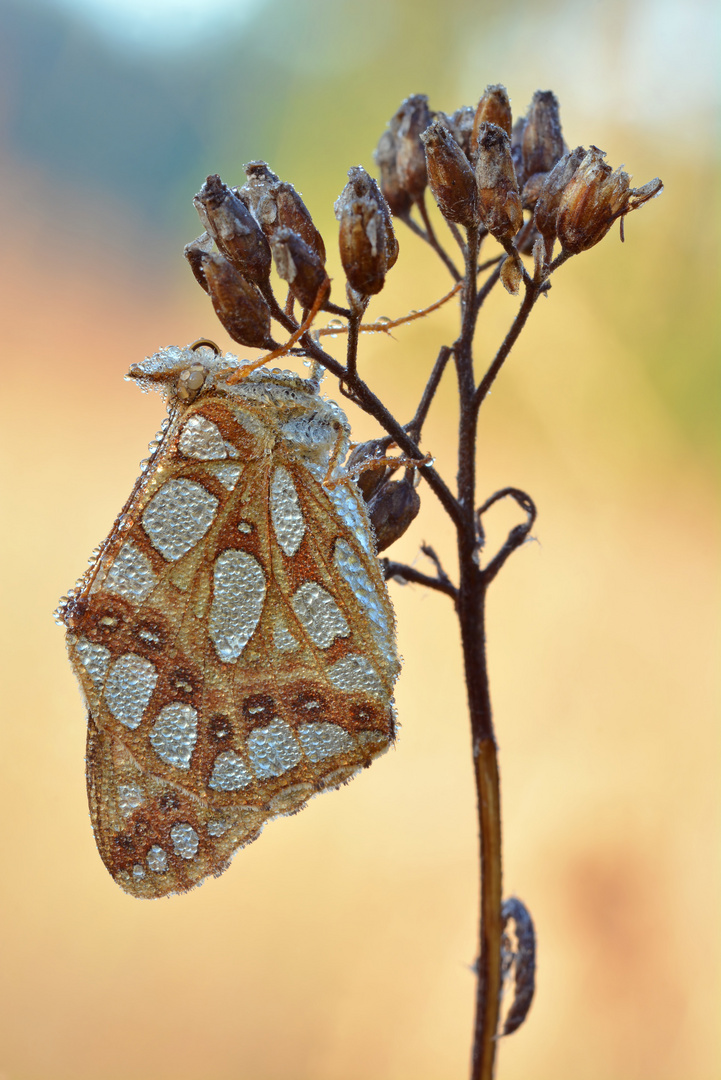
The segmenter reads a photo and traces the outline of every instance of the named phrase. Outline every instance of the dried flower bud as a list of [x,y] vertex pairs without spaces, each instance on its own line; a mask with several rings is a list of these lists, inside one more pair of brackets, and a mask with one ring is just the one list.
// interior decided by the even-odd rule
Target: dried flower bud
[[255,282],[266,282],[270,273],[271,259],[269,244],[262,230],[247,207],[221,180],[219,176],[213,175],[208,178],[194,199],[194,203],[211,236],[221,252],[246,279]]
[[268,185],[263,193],[255,203],[253,212],[266,236],[271,239],[278,229],[287,228],[298,234],[324,263],[326,255],[324,243],[300,195],[290,183],[277,181]]
[[278,223],[281,228],[288,228],[298,234],[315,253],[323,264],[325,263],[326,253],[323,238],[315,226],[311,216],[305,205],[301,196],[290,183],[279,183],[275,191],[278,219]]
[[478,224],[478,194],[475,176],[466,156],[446,124],[437,118],[420,136],[426,151],[428,181],[439,208],[446,219],[466,227]]
[[381,136],[374,154],[374,158],[379,168],[381,176],[380,187],[393,215],[403,218],[409,213],[412,203],[410,196],[401,185],[397,170],[397,162],[398,140],[396,132],[389,127]]
[[522,269],[520,257],[516,254],[506,256],[501,265],[500,272],[500,279],[505,289],[510,293],[514,295],[518,293],[519,288],[522,278]]
[[244,164],[247,180],[241,189],[236,189],[236,193],[248,207],[255,216],[258,204],[272,185],[279,182],[279,178],[269,167],[265,161],[257,160]]
[[398,253],[398,246],[393,229],[390,210],[376,183],[361,166],[350,168],[348,173],[349,181],[335,204],[335,214],[340,223],[340,245],[341,259],[349,284],[355,291],[364,296],[375,294],[382,289],[386,273],[395,263]]
[[221,254],[209,254],[203,261],[203,270],[215,311],[225,329],[234,340],[245,346],[257,348],[272,348],[275,344],[270,336],[270,312],[267,304],[255,286],[244,279]]
[[513,167],[516,171],[516,177],[519,189],[523,186],[523,183],[526,178],[523,171],[523,150],[521,145],[523,141],[523,135],[526,125],[526,120],[525,116],[519,116],[512,128],[511,133],[511,158],[513,162]]
[[192,271],[196,279],[203,289],[208,292],[208,287],[202,267],[203,260],[208,255],[212,253],[213,247],[212,239],[207,231],[184,247],[184,255],[188,261]]
[[396,263],[399,252],[399,245],[394,231],[392,217],[389,207],[376,181],[361,166],[351,168],[348,172],[349,181],[358,197],[370,197],[377,206],[383,218],[385,235],[385,244],[387,259],[387,269],[391,269]]
[[401,188],[406,191],[412,201],[417,203],[422,198],[427,182],[425,152],[419,136],[431,123],[432,115],[429,109],[427,96],[420,94],[411,96],[404,100],[394,119],[397,123],[397,145],[396,168]]
[[508,241],[516,234],[523,224],[523,214],[516,176],[511,157],[510,138],[504,130],[495,124],[484,122],[479,126],[476,171],[479,196],[480,219],[491,234],[501,242]]
[[604,237],[616,219],[636,208],[661,191],[662,185],[660,180],[656,180],[639,189],[630,189],[629,176],[619,168],[614,172],[603,160],[605,154],[593,145],[586,154],[561,195],[556,222],[556,232],[564,251],[570,254],[577,254],[592,247]]
[[527,179],[523,186],[521,194],[522,208],[531,210],[534,209],[540,193],[544,186],[548,173],[544,172],[535,173]]
[[501,128],[510,136],[512,129],[512,115],[510,102],[506,88],[502,84],[488,85],[476,108],[470,143],[470,157],[472,161],[477,151],[480,125],[484,123],[491,123]]
[[449,117],[443,117],[443,114],[439,114],[444,120],[467,158],[471,160],[472,153],[471,149],[475,118],[475,110],[470,106],[462,106]]
[[391,436],[385,436],[378,439],[371,440],[356,445],[349,456],[346,465],[347,469],[353,473],[358,466],[366,466],[360,473],[357,479],[357,484],[365,501],[369,502],[389,474],[390,470],[386,465],[375,467],[365,465],[375,459],[384,458],[387,454],[392,441]]
[[376,549],[379,553],[387,548],[404,534],[420,511],[420,498],[411,481],[405,478],[401,481],[390,481],[381,487],[377,494],[372,498],[368,506],[369,516],[375,532],[376,540]]
[[345,203],[341,211],[335,210],[340,224],[339,240],[341,259],[348,282],[355,291],[364,296],[379,293],[384,284],[387,266],[382,215],[373,201],[367,197]]
[[532,252],[534,264],[533,280],[535,284],[540,284],[543,280],[545,271],[546,257],[545,243],[543,237],[537,234],[533,245]]
[[554,94],[549,91],[536,91],[528,110],[522,136],[521,143],[524,178],[531,178],[534,174],[549,172],[560,159],[566,151],[561,129],[559,104]]
[[560,201],[566,187],[578,168],[586,153],[583,147],[577,147],[571,152],[564,155],[548,174],[536,200],[534,215],[535,226],[545,241],[547,258],[550,259],[556,234],[556,223]]
[[299,234],[287,228],[277,229],[271,238],[272,253],[279,276],[288,283],[292,293],[304,309],[309,309],[313,306],[319,290],[327,278],[327,273],[319,256],[304,240]]

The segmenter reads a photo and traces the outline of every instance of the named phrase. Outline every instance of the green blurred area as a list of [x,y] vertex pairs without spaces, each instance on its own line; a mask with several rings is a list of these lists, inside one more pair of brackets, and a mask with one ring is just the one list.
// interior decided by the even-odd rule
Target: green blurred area
[[614,0],[608,4],[519,1],[503,5],[467,0],[367,0],[362,4],[324,0],[268,0],[240,31],[221,32],[186,53],[135,56],[102,39],[78,18],[32,0],[6,0],[0,8],[0,61],[5,102],[2,143],[14,162],[45,175],[54,204],[44,211],[60,218],[67,198],[96,207],[86,228],[100,232],[103,200],[112,200],[113,213],[143,229],[158,264],[177,266],[177,247],[199,231],[190,197],[210,171],[237,182],[244,161],[262,157],[300,189],[323,230],[333,232],[332,203],[344,184],[346,167],[359,162],[372,169],[372,150],[387,119],[407,93],[427,92],[432,106],[450,111],[462,104],[474,104],[488,82],[506,82],[517,110],[523,111],[535,87],[552,88],[560,98],[567,142],[602,145],[614,166],[624,162],[639,184],[659,174],[667,184],[663,197],[627,223],[628,242],[622,252],[609,242],[572,269],[589,302],[606,311],[615,335],[628,344],[685,441],[706,453],[717,443],[718,370],[717,251],[713,190],[719,170],[707,132],[712,129],[714,80],[702,36],[708,6],[647,5],[638,0]]

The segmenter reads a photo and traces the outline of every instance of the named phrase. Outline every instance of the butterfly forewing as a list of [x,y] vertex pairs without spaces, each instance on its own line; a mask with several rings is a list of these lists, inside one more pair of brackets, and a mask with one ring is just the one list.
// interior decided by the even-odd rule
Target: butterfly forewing
[[168,376],[171,412],[168,428],[96,561],[60,611],[68,628],[68,648],[89,709],[87,772],[91,814],[101,857],[117,882],[136,896],[153,897],[187,889],[225,868],[236,849],[254,839],[270,817],[299,810],[315,792],[342,783],[389,746],[394,737],[392,690],[398,672],[392,611],[373,547],[372,531],[357,488],[340,466],[327,472],[348,429],[339,407],[320,398],[314,385],[288,373],[256,373],[233,389],[214,373],[209,358],[205,390],[190,404],[174,398]]

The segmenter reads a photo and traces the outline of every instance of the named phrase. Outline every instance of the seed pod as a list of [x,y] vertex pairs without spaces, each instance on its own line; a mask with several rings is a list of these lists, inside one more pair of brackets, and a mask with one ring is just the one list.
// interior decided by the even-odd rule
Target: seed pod
[[358,293],[365,296],[380,292],[384,284],[387,265],[382,217],[375,203],[369,197],[346,203],[341,213],[336,212],[340,223],[339,240],[341,260],[349,284]]
[[208,292],[208,286],[203,272],[202,265],[204,258],[212,252],[213,248],[213,242],[207,231],[184,247],[184,255],[188,261],[192,271],[196,279],[203,289]]
[[[346,466],[348,471],[354,474],[357,467],[386,456],[392,441],[391,436],[385,436],[378,439],[370,440],[355,446],[348,458]],[[358,476],[357,484],[365,501],[368,503],[389,474],[389,469],[386,465],[378,467],[365,467]]]
[[544,277],[546,262],[546,255],[544,238],[536,233],[536,238],[531,252],[534,262],[534,267],[533,280],[535,284],[540,284]]
[[462,106],[449,117],[444,118],[442,114],[438,114],[447,124],[466,157],[471,160],[472,153],[471,148],[475,117],[475,110],[470,106]]
[[392,268],[396,263],[399,252],[399,245],[394,231],[391,213],[387,203],[376,181],[361,166],[353,167],[348,171],[349,183],[358,197],[368,197],[374,201],[382,216],[384,224],[385,244],[387,259],[387,269]]
[[470,157],[472,161],[477,151],[480,125],[484,123],[491,123],[501,128],[510,136],[512,129],[512,115],[510,101],[505,87],[499,83],[487,87],[476,108],[470,143]]
[[478,224],[478,191],[474,174],[466,156],[446,124],[437,118],[420,136],[426,151],[428,181],[439,208],[446,219],[466,227]]
[[278,181],[270,184],[256,202],[254,212],[257,219],[266,236],[271,239],[278,229],[288,228],[300,236],[304,241],[318,256],[321,262],[325,262],[326,255],[324,243],[301,197],[292,184]]
[[548,173],[566,152],[561,129],[559,104],[554,94],[549,91],[536,91],[528,110],[521,141],[524,178],[529,178],[538,173]]
[[565,252],[575,254],[588,249],[596,244],[606,235],[614,221],[628,210],[632,193],[628,174],[619,169],[614,172],[604,161],[605,153],[592,146],[586,154],[564,189],[559,200],[556,222],[556,233]]
[[275,344],[270,336],[270,312],[267,304],[255,286],[244,279],[224,256],[217,254],[210,254],[203,259],[202,267],[216,314],[231,337],[242,345],[255,348],[273,348]]
[[364,296],[375,294],[382,289],[387,271],[397,260],[398,246],[393,229],[390,211],[376,183],[361,166],[349,169],[349,181],[335,204],[335,212],[340,225],[339,237],[341,260],[350,286],[358,293]]
[[328,277],[323,264],[316,252],[295,232],[287,228],[282,228],[273,233],[271,239],[271,246],[273,257],[279,276],[288,283],[292,293],[304,309],[310,309],[316,300],[319,290]]
[[545,183],[548,173],[544,172],[540,172],[534,174],[528,178],[523,186],[521,194],[522,208],[531,210],[535,208],[536,203]]
[[405,478],[401,481],[390,481],[381,487],[377,494],[372,498],[368,506],[369,516],[375,532],[376,540],[376,549],[379,553],[387,548],[404,534],[420,511],[420,498],[411,481]]
[[491,234],[502,243],[511,240],[523,224],[523,215],[516,177],[511,157],[510,140],[508,134],[495,124],[484,122],[479,126],[476,171],[476,178],[478,186],[480,219]]
[[412,201],[417,203],[421,199],[427,183],[426,164],[424,149],[419,136],[431,123],[432,115],[429,109],[427,96],[420,94],[411,96],[405,99],[396,115],[398,144],[397,145],[396,168],[401,188],[406,191]]
[[534,212],[534,223],[545,242],[547,259],[550,259],[556,234],[556,223],[560,201],[566,187],[578,168],[586,153],[583,147],[577,147],[571,152],[563,156],[548,174],[538,195]]
[[522,269],[520,257],[515,254],[506,256],[501,265],[500,272],[500,279],[506,291],[514,295],[518,293],[519,288],[522,278]]
[[396,131],[389,127],[381,136],[374,154],[374,159],[379,168],[381,176],[380,187],[383,194],[393,215],[403,218],[407,216],[412,206],[411,198],[401,184],[397,169],[398,140]]
[[315,226],[311,216],[300,195],[291,183],[279,183],[276,189],[276,202],[278,209],[278,221],[281,228],[288,228],[297,233],[316,254],[322,263],[325,263],[326,253],[323,238]]
[[194,199],[194,203],[212,238],[220,251],[247,280],[260,283],[267,281],[270,272],[271,256],[268,242],[260,227],[247,207],[221,180],[218,175],[208,176],[205,183]]
[[526,121],[526,117],[519,117],[513,125],[511,136],[511,155],[518,184],[520,189],[524,183],[526,178],[523,167],[522,152],[522,142]]
[[248,207],[257,219],[256,211],[258,204],[272,185],[279,182],[279,178],[269,167],[265,161],[257,160],[244,165],[247,178],[246,183],[235,192]]

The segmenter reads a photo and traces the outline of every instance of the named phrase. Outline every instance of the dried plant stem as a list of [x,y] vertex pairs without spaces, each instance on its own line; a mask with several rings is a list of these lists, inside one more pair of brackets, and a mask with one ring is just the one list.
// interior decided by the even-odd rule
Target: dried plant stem
[[436,252],[447,268],[455,281],[459,281],[461,277],[456,267],[436,237],[428,212],[424,197],[418,202],[418,208],[425,227],[425,232],[419,231],[420,235],[425,239]]
[[[526,493],[509,488],[495,494],[476,510],[476,445],[479,408],[517,339],[543,287],[527,280],[524,298],[509,331],[478,387],[474,377],[473,340],[481,305],[499,279],[499,267],[493,259],[493,268],[483,285],[478,285],[478,254],[482,230],[470,227],[464,248],[465,272],[461,282],[461,330],[453,346],[443,346],[428,378],[416,416],[404,429],[357,373],[360,316],[349,319],[346,365],[332,358],[308,333],[301,339],[307,353],[338,376],[345,393],[379,422],[403,452],[415,459],[423,457],[418,445],[421,428],[450,357],[454,357],[460,407],[456,497],[431,465],[420,470],[456,526],[459,582],[455,587],[431,553],[425,552],[436,564],[435,578],[403,564],[384,559],[385,576],[419,584],[449,596],[454,601],[460,626],[469,711],[477,797],[480,855],[480,899],[476,1005],[471,1080],[493,1080],[501,993],[502,881],[500,792],[496,742],[493,727],[485,642],[485,599],[487,588],[507,557],[524,541],[535,519],[535,508]],[[482,570],[479,555],[483,545],[482,513],[505,495],[511,496],[527,514],[527,523],[512,530],[503,547]]]
[[466,270],[462,295],[462,317],[461,334],[454,347],[460,407],[457,481],[463,524],[457,528],[459,575],[459,587],[456,608],[460,625],[477,791],[480,850],[481,891],[476,1012],[471,1080],[492,1080],[501,982],[501,836],[500,801],[495,739],[493,730],[485,646],[485,584],[478,560],[479,542],[475,505],[477,410],[474,406],[476,389],[473,371],[473,337],[478,314],[476,269],[478,257],[479,229],[469,227],[466,249]]
[[[366,329],[387,329],[387,325],[362,325],[363,306],[349,313],[347,327],[322,329],[321,333],[347,332],[346,364],[342,364],[322,349],[318,334],[309,334],[311,316],[306,313],[302,327],[275,305],[273,315],[291,334],[288,345],[299,340],[306,353],[338,377],[344,394],[375,418],[402,451],[416,461],[424,456],[418,445],[423,424],[449,359],[454,358],[459,397],[459,427],[456,496],[430,464],[419,469],[456,526],[459,582],[456,587],[440,565],[432,549],[423,550],[437,568],[435,577],[404,564],[383,559],[384,576],[415,583],[445,594],[453,599],[460,625],[477,794],[480,861],[479,951],[476,967],[477,984],[471,1080],[493,1079],[501,997],[502,881],[502,843],[499,774],[490,698],[485,639],[485,600],[488,587],[509,555],[526,539],[537,514],[531,498],[514,487],[501,490],[476,508],[476,447],[479,410],[547,284],[524,278],[525,294],[510,329],[478,386],[474,376],[473,340],[481,306],[499,280],[500,268],[497,258],[478,266],[479,248],[484,232],[479,226],[467,228],[467,241],[463,246],[466,272],[456,287],[429,310],[433,310],[461,289],[461,332],[452,346],[443,346],[426,383],[416,415],[404,428],[357,373],[360,332]],[[503,546],[482,569],[480,555],[484,540],[482,516],[493,504],[508,495],[527,513],[526,523],[513,528]],[[484,268],[492,271],[480,286],[478,275]],[[312,315],[326,298],[318,297]],[[429,221],[427,234],[433,236]]]
[[527,284],[524,299],[510,329],[481,382],[475,395],[474,406],[477,411],[491,388],[493,383],[525,325],[529,315],[539,295],[546,289],[547,285],[537,285],[532,282]]
[[[351,480],[374,468],[380,480],[362,487],[379,553],[391,545],[415,518],[420,502],[411,477],[417,471],[442,504],[457,532],[458,584],[449,577],[432,547],[421,547],[436,574],[384,558],[380,561],[386,578],[423,585],[452,599],[460,628],[476,784],[480,856],[479,946],[471,1080],[493,1080],[504,969],[514,971],[515,993],[502,1034],[518,1029],[534,997],[535,939],[531,914],[516,897],[502,905],[502,841],[499,769],[490,698],[485,633],[486,593],[507,559],[528,537],[537,516],[532,498],[516,487],[505,487],[478,504],[475,486],[479,411],[554,272],[572,256],[595,246],[617,220],[661,193],[660,179],[631,190],[627,174],[611,170],[598,147],[565,152],[555,95],[538,90],[520,128],[514,125],[506,89],[489,85],[479,102],[470,128],[468,107],[448,115],[431,113],[426,95],[413,95],[404,101],[377,145],[382,188],[360,167],[353,167],[335,208],[340,225],[340,254],[347,281],[348,308],[330,302],[323,244],[300,197],[258,161],[247,167],[249,183],[235,195],[217,176],[209,177],[195,200],[207,231],[185,250],[197,280],[211,295],[222,322],[239,343],[273,350],[227,376],[228,385],[240,381],[253,369],[288,352],[309,357],[339,379],[340,392],[377,421],[387,435],[353,449],[359,455],[345,476]],[[403,426],[359,374],[358,351],[362,332],[384,333],[435,311],[460,291],[461,329],[453,344],[443,345],[427,378],[415,415]],[[394,320],[362,323],[369,300],[379,292],[398,253],[390,206],[398,220],[433,249],[455,281],[453,289],[429,307]],[[459,413],[456,493],[419,447],[424,424],[451,357],[456,371]],[[499,281],[514,295],[523,284],[523,297],[509,331],[477,384],[472,345],[481,308]],[[495,553],[485,558],[483,515],[503,498],[512,498],[525,516]],[[465,263],[463,275],[439,241],[425,201],[428,186]],[[268,229],[278,272],[287,281],[292,251],[293,283],[284,310],[274,296],[269,277]],[[345,364],[322,349],[321,336],[347,334]],[[320,310],[344,317],[346,324],[312,330],[313,320]],[[276,211],[254,224],[249,208],[260,194]],[[479,264],[480,243],[490,235],[505,252]],[[291,336],[279,347],[269,333],[272,318]],[[509,920],[516,928],[517,949],[510,949],[503,929]],[[331,487],[331,472],[341,448],[340,438],[324,483]],[[522,263],[519,252],[533,255],[533,273]],[[399,459],[386,456],[392,442],[403,452]],[[522,132],[516,155],[509,132]],[[399,467],[406,469],[403,482],[390,479]],[[280,227],[281,206],[293,228]],[[554,241],[560,241],[561,253],[552,260]],[[296,301],[303,310],[300,320],[295,317]],[[213,238],[220,253],[207,250]]]
[[474,734],[474,758],[480,832],[481,898],[480,955],[477,964],[477,989],[471,1076],[472,1080],[490,1080],[493,1076],[501,990],[501,958],[502,851],[500,793],[496,740],[491,733],[477,739]]

